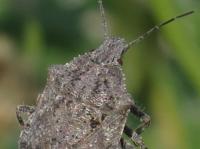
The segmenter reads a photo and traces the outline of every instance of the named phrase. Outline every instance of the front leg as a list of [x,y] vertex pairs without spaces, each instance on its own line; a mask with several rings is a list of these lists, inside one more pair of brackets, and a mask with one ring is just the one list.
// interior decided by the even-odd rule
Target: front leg
[[140,120],[142,123],[137,127],[135,131],[137,134],[141,134],[144,130],[145,128],[149,127],[150,123],[151,123],[151,119],[149,115],[144,112],[138,107],[134,104],[134,105],[131,106],[130,111],[130,112],[140,119]]
[[147,149],[147,148],[144,144],[144,142],[141,136],[140,135],[144,130],[144,129],[150,125],[150,116],[149,116],[141,110],[135,105],[132,105],[130,109],[130,112],[140,119],[141,123],[134,131],[126,125],[124,128],[124,133],[129,137],[130,137],[134,144],[138,146],[142,149]]
[[126,139],[125,141],[122,137],[120,140],[121,149],[136,149],[136,147],[131,144],[127,142],[126,143]]
[[18,107],[17,105],[16,111],[16,115],[20,125],[23,126],[25,125],[24,120],[22,114],[26,114],[28,116],[34,112],[35,111],[35,107],[33,106],[23,105],[19,105]]

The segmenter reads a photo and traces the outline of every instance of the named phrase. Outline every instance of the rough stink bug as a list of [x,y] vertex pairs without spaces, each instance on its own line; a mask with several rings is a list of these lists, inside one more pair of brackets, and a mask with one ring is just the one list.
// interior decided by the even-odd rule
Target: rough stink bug
[[[121,58],[128,48],[144,39],[147,36],[154,31],[159,29],[163,26],[177,19],[193,13],[193,11],[191,11],[170,19],[154,27],[135,40],[128,43],[122,38],[114,38],[109,35],[103,7],[102,0],[98,0],[100,9],[104,31],[104,41],[97,49],[75,58],[65,65],[54,65],[49,68],[47,83],[43,92],[38,97],[36,107],[23,105],[17,107],[17,117],[22,129],[19,140],[19,148],[22,149],[129,149],[134,148],[135,147],[125,142],[122,138],[122,133],[125,133],[132,140],[134,144],[142,149],[146,148],[140,135],[146,127],[148,127],[150,123],[150,117],[138,108],[129,94],[125,86],[124,76],[121,67]],[[141,123],[134,131],[125,124],[129,111],[140,119]],[[26,119],[24,118],[24,114],[26,115]]]

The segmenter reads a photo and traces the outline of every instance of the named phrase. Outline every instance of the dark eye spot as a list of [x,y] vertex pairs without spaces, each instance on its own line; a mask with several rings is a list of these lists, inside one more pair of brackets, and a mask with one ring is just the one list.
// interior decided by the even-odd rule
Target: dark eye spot
[[117,60],[120,65],[123,65],[123,62],[121,58]]

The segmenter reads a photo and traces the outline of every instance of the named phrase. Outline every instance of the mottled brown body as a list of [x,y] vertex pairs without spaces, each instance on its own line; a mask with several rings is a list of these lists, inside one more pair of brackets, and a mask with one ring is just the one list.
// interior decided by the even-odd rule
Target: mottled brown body
[[[19,140],[19,148],[22,149],[134,149],[135,147],[125,142],[122,138],[122,133],[125,133],[135,145],[140,147],[140,149],[147,149],[140,135],[146,127],[148,127],[150,123],[150,117],[138,108],[127,91],[125,86],[124,75],[121,69],[122,60],[121,60],[123,53],[125,53],[129,47],[141,41],[154,31],[159,29],[163,26],[179,18],[192,14],[194,12],[192,11],[187,12],[170,19],[154,27],[136,39],[128,43],[127,44],[123,38],[113,38],[109,35],[103,7],[102,0],[98,0],[104,29],[104,40],[100,47],[90,52],[75,58],[65,65],[55,65],[49,68],[47,83],[43,92],[38,97],[37,102],[35,107],[22,105],[18,107],[16,112],[18,120],[22,127],[22,129]],[[140,119],[141,123],[134,131],[126,125],[126,122],[129,111]],[[25,114],[27,118],[23,118],[22,114]]]
[[89,149],[120,148],[119,142],[123,132],[130,106],[133,104],[129,94],[127,92],[121,67],[115,60],[119,56],[113,57],[113,61],[106,61],[106,59],[110,60],[110,57],[105,56],[105,52],[108,52],[107,48],[114,50],[118,45],[123,43],[121,39],[113,39],[104,42],[100,48],[94,51],[75,58],[71,62],[64,65],[56,65],[49,68],[47,84],[42,94],[40,94],[37,100],[37,104],[33,113],[28,118],[24,125],[24,129],[22,130],[19,142],[20,148],[66,148]]

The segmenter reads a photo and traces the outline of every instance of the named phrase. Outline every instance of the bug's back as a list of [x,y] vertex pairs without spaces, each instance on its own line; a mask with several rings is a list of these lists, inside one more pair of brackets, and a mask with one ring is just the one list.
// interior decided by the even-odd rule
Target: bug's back
[[129,107],[130,109],[131,100],[124,85],[123,75],[119,65],[105,64],[99,64],[94,62],[91,57],[91,53],[89,53],[74,59],[71,63],[64,65],[56,65],[49,68],[49,72],[47,84],[42,94],[38,97],[38,101],[35,112],[28,118],[26,126],[20,135],[25,136],[20,138],[20,142],[21,146],[29,146],[32,148],[40,147],[45,148],[51,147],[56,148],[78,148],[82,149],[91,148],[111,148],[118,145],[126,120]]

